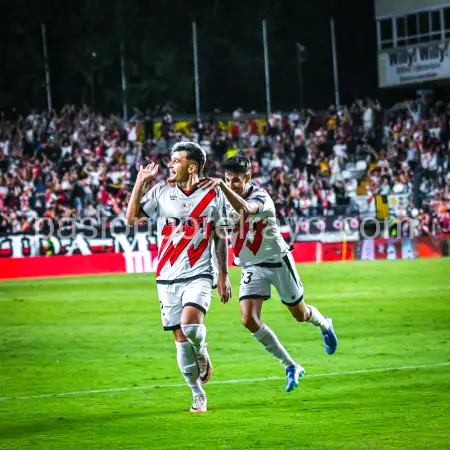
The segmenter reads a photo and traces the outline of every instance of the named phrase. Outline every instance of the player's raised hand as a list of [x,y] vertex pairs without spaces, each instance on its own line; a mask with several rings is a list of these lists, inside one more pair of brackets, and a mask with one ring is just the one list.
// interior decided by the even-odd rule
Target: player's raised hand
[[207,189],[211,188],[215,186],[219,186],[223,181],[222,179],[218,178],[208,177],[206,177],[199,180],[198,188],[203,189]]
[[159,166],[154,163],[150,163],[152,164],[149,164],[145,167],[142,165],[139,166],[139,171],[137,175],[137,180],[146,183],[144,182],[149,182],[155,179],[157,175],[159,170]]
[[221,275],[219,274],[217,285],[217,289],[222,303],[227,303],[232,297],[232,290],[228,275],[226,274]]

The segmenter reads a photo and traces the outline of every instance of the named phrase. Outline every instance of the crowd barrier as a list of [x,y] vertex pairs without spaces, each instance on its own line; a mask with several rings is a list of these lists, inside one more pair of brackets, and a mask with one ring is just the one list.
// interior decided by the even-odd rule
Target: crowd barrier
[[[156,266],[157,250],[145,251],[132,251],[104,253],[62,255],[43,256],[9,257],[0,258],[0,279],[10,279],[57,276],[155,272]],[[356,242],[334,242],[330,243],[314,242],[294,243],[292,253],[296,263],[315,263],[337,261],[366,260],[383,260],[448,257],[450,245],[450,236],[445,237],[428,237],[413,239],[369,239]],[[230,263],[233,261],[231,248],[228,256]]]

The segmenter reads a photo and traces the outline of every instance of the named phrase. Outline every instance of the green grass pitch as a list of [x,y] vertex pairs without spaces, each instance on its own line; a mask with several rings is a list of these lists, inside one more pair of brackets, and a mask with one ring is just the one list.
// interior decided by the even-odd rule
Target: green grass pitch
[[239,449],[442,449],[450,447],[450,259],[432,260],[337,263],[299,266],[307,301],[332,318],[340,341],[337,354],[329,356],[324,352],[320,331],[311,325],[295,323],[276,295],[264,305],[263,317],[291,353],[306,368],[306,374],[297,390],[289,394],[284,392],[284,372],[282,366],[257,343],[241,325],[237,299],[240,272],[234,268],[231,273],[235,298],[227,305],[220,304],[216,295],[206,321],[210,352],[215,371],[207,388],[209,412],[197,415],[187,413],[192,397],[177,367],[172,334],[162,332],[153,274],[8,281],[0,284],[0,449]]

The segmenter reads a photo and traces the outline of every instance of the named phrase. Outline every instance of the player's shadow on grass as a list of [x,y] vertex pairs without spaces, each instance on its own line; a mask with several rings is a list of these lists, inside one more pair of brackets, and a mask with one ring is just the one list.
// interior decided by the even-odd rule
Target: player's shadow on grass
[[[38,422],[20,425],[0,426],[0,440],[13,439],[22,437],[42,434],[67,432],[81,428],[85,429],[87,423],[92,424],[98,424],[122,420],[147,417],[151,425],[152,417],[161,419],[161,416],[171,416],[170,421],[175,420],[175,416],[180,414],[194,418],[199,416],[189,413],[188,409],[183,409],[178,407],[174,408],[159,410],[152,415],[148,410],[131,412],[112,412],[99,415],[86,415],[73,417],[67,416],[51,418]],[[262,401],[222,402],[209,406],[208,413],[200,415],[205,417],[220,412],[228,412],[234,410],[258,410],[267,408],[267,401],[261,400]],[[282,408],[292,407],[291,402],[281,402],[277,405]]]
[[0,426],[0,449],[2,440],[19,438],[28,435],[32,436],[34,435],[52,433],[59,433],[67,432],[78,429],[86,429],[86,424],[98,424],[129,419],[148,417],[149,425],[151,425],[152,418],[160,417],[166,415],[174,416],[181,413],[192,414],[185,410],[179,408],[159,410],[153,414],[148,411],[140,411],[124,413],[122,412],[114,412],[98,415],[89,415],[73,417],[62,417],[50,418],[46,420],[29,424],[5,426]]

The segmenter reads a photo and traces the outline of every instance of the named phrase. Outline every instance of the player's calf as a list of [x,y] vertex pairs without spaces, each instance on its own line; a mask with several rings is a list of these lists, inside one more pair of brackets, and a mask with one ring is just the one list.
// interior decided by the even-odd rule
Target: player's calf
[[329,327],[329,324],[327,320],[314,306],[310,305],[306,305],[303,300],[297,304],[293,306],[287,304],[287,306],[292,315],[297,321],[302,322],[309,322],[318,327],[323,331],[327,331]]
[[303,301],[298,304],[294,306],[287,305],[289,310],[294,318],[299,322],[305,322],[309,321],[310,317],[310,313],[309,309],[306,308],[306,306]]
[[261,328],[262,324],[261,319],[261,314],[263,299],[258,297],[252,298],[245,298],[240,301],[241,316],[241,320],[244,327],[249,330],[252,334],[257,332]]
[[187,341],[176,341],[177,355],[177,361],[181,372],[192,392],[194,399],[194,404],[196,398],[202,396],[206,399],[205,393],[199,381],[199,369],[191,343]]
[[263,347],[276,358],[277,358],[282,365],[286,368],[297,364],[295,362],[287,351],[278,339],[274,332],[265,324],[262,324],[259,330],[252,334],[255,339],[260,342]]
[[255,315],[247,314],[242,314],[241,318],[243,326],[252,333],[253,333],[257,332],[260,328],[261,326],[261,322],[259,318],[254,316]]

